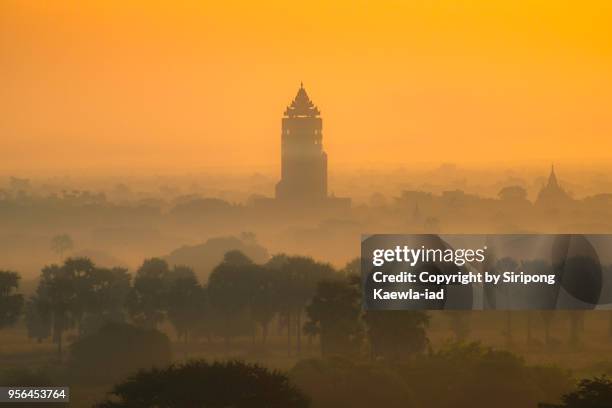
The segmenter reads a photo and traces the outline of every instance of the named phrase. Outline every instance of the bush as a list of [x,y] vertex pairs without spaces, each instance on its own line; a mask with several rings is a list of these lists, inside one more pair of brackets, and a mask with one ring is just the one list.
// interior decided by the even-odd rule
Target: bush
[[71,358],[69,366],[70,373],[77,381],[102,383],[116,381],[141,369],[167,365],[171,360],[171,346],[168,337],[156,330],[142,329],[128,324],[118,323],[112,323],[104,326],[97,332],[76,341],[71,347]]
[[539,401],[559,401],[559,397],[573,388],[573,380],[569,373],[555,367],[527,366],[521,358],[509,352],[490,349],[474,344],[453,344],[431,354],[415,356],[409,363],[385,360],[374,363],[359,363],[342,359],[313,359],[300,361],[290,373],[291,380],[312,398],[313,408],[333,408],[343,406],[362,408],[374,406],[397,407],[458,408],[491,407],[503,408],[536,407]]
[[556,401],[574,385],[570,373],[555,367],[527,366],[521,358],[509,352],[483,347],[476,343],[470,344],[453,344],[428,356],[417,359],[414,363],[398,368],[405,379],[414,389],[420,391],[416,395],[421,405],[431,407],[445,407],[470,408],[476,405],[485,407],[494,406],[500,408],[535,407],[540,400]]
[[290,373],[290,379],[311,397],[314,408],[335,408],[339,407],[368,408],[372,407],[409,408],[415,406],[410,388],[399,375],[388,367],[375,364],[363,363],[356,363],[346,359],[336,357],[325,359],[310,359],[299,361]]
[[612,382],[605,376],[589,379],[583,379],[578,385],[576,390],[563,396],[563,405],[558,405],[540,404],[539,407],[564,408],[607,408],[612,407]]
[[142,371],[116,386],[112,392],[113,398],[98,404],[96,408],[131,408],[152,407],[203,408],[207,407],[216,408],[228,407],[237,408],[305,408],[309,406],[308,399],[299,391],[290,384],[286,376],[276,371],[271,371],[258,365],[235,361],[210,363],[201,361],[192,361],[182,365],[173,365],[163,369],[154,369],[147,371]]

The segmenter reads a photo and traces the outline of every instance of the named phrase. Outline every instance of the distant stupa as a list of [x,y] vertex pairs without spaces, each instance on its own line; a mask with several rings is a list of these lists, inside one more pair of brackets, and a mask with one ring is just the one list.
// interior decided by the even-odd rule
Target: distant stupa
[[569,195],[560,185],[557,179],[553,165],[547,182],[540,191],[536,200],[536,204],[540,205],[549,206],[553,206],[566,203],[572,200]]

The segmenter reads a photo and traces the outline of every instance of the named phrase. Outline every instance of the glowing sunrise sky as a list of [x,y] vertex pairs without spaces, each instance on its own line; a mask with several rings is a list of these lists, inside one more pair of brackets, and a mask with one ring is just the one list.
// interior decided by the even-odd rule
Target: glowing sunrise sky
[[548,160],[605,162],[612,158],[612,5],[611,1],[431,0],[397,1],[166,1],[0,1],[0,172],[39,169],[54,170],[128,168],[185,169],[211,167],[278,165],[281,114],[295,94],[301,80],[324,116],[324,143],[332,166],[370,164],[378,166],[419,161],[469,163]]

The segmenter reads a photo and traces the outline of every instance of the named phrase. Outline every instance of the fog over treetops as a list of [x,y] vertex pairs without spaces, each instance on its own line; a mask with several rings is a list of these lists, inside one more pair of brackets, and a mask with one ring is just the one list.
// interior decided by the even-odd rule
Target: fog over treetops
[[[87,256],[102,264],[134,268],[146,257],[161,256],[173,263],[187,263],[203,276],[221,259],[224,250],[241,249],[260,262],[272,254],[282,252],[308,254],[340,266],[358,254],[359,236],[365,232],[606,232],[605,214],[609,214],[607,193],[612,191],[612,176],[603,168],[595,166],[583,168],[557,164],[555,171],[560,185],[572,200],[570,207],[561,209],[571,217],[536,205],[539,193],[549,177],[550,166],[536,165],[493,169],[447,163],[441,165],[415,166],[406,165],[389,170],[362,167],[351,171],[331,168],[329,184],[330,194],[353,199],[350,212],[301,214],[299,209],[274,214],[255,205],[260,198],[272,196],[277,177],[274,171],[221,173],[203,171],[186,174],[161,173],[154,175],[133,173],[125,176],[54,175],[5,176],[0,179],[0,214],[4,227],[0,234],[2,256],[6,266],[21,271],[25,277],[36,275],[44,264],[58,261],[58,251],[52,248],[52,239],[59,235],[68,235],[73,243],[61,255]],[[189,253],[189,248],[205,259],[197,260]]]

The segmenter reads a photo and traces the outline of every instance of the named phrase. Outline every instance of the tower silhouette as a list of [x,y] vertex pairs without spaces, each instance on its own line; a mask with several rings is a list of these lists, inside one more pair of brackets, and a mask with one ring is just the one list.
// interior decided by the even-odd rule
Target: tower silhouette
[[327,157],[322,145],[322,120],[320,116],[320,112],[310,99],[302,83],[296,96],[284,113],[282,120],[281,149],[281,179],[276,186],[276,198],[282,201],[303,203],[324,201],[327,197]]

